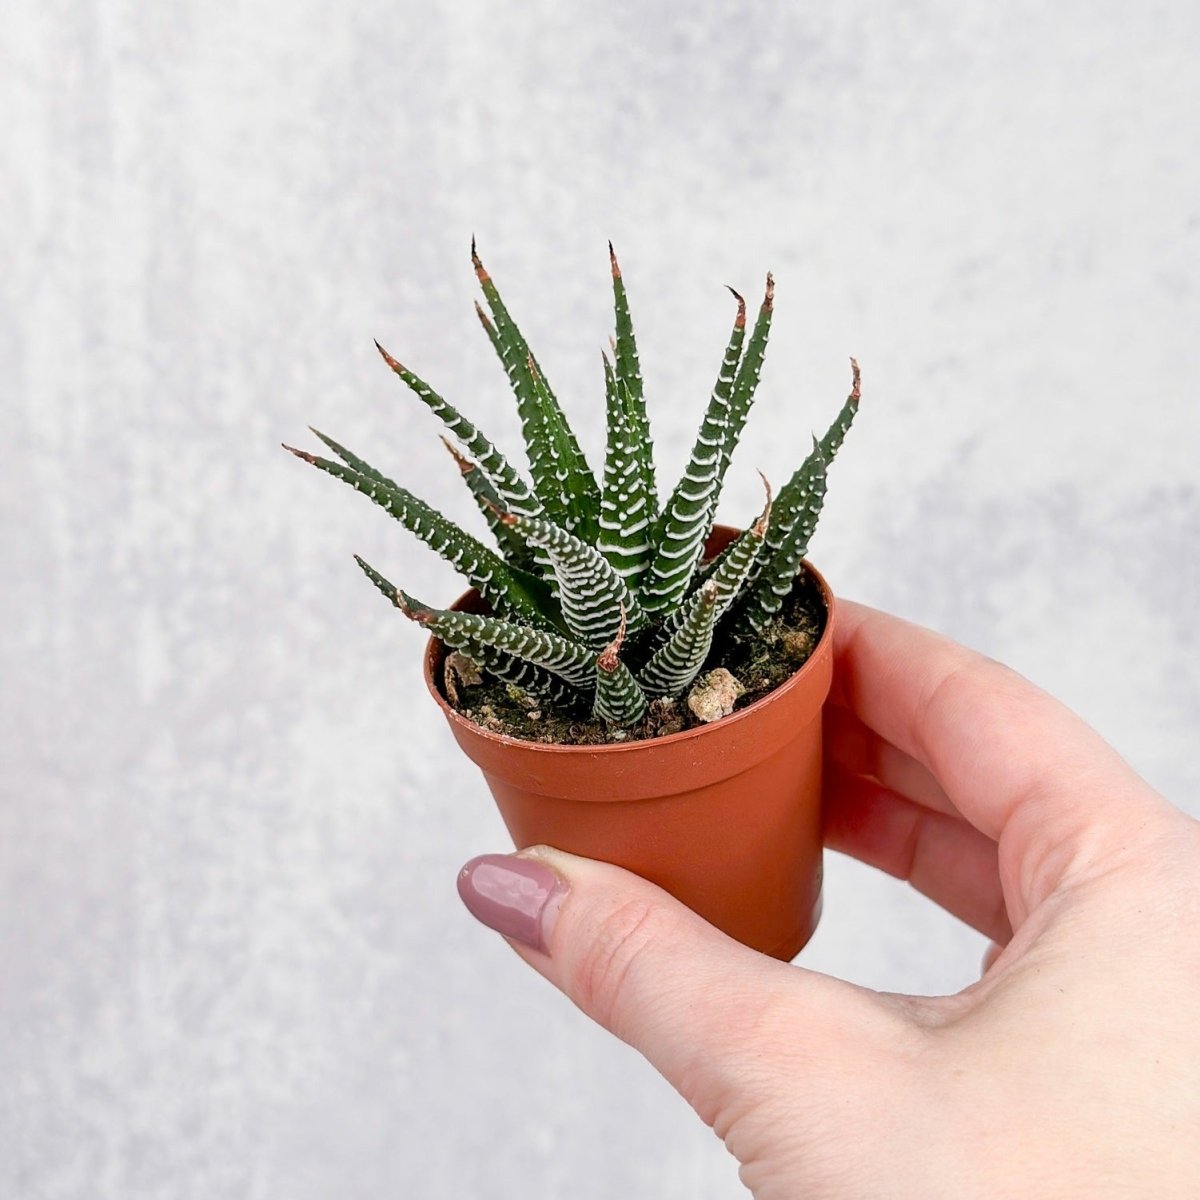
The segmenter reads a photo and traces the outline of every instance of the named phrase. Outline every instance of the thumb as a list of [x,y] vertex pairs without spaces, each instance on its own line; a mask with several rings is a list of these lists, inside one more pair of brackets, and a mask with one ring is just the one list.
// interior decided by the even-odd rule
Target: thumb
[[459,874],[459,893],[474,917],[505,935],[520,955],[594,1020],[642,1053],[710,1124],[718,1125],[731,1108],[764,1100],[772,1085],[802,1072],[812,1100],[829,1088],[842,1100],[866,1074],[875,1049],[883,1053],[911,1023],[889,999],[835,979],[778,962],[745,947],[714,928],[660,888],[620,868],[539,846],[511,855],[486,855],[469,861]]

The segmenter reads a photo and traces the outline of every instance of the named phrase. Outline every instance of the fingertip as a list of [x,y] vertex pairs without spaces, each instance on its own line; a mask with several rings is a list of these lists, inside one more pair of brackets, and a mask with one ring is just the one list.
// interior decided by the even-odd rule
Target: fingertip
[[532,950],[547,954],[555,923],[569,886],[565,877],[535,858],[509,854],[484,854],[471,859],[460,869],[457,879],[457,890],[466,908],[483,925]]

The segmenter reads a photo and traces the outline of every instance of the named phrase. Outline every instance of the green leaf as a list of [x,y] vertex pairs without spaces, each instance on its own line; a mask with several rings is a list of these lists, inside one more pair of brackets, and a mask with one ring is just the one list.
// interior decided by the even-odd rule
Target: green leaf
[[623,579],[599,551],[560,527],[541,519],[523,518],[507,514],[502,519],[516,528],[529,544],[545,551],[553,566],[557,584],[557,594],[566,627],[573,637],[596,650],[606,647],[627,619],[631,632],[643,624],[642,613]]
[[501,361],[516,397],[535,490],[549,519],[593,543],[596,537],[600,490],[575,437],[546,378],[479,257],[472,242],[472,260],[492,318],[491,322],[477,304],[477,313]]
[[607,410],[607,447],[605,461],[604,486],[601,499],[597,548],[631,586],[648,565],[650,524],[649,507],[640,466],[636,432],[630,423],[625,400],[628,390],[623,380],[617,376],[608,358],[604,356]]
[[447,438],[442,438],[443,443],[457,465],[461,475],[494,537],[505,559],[510,564],[528,571],[535,571],[537,564],[529,549],[515,531],[499,518],[504,508],[504,501],[491,481],[478,465],[464,455]]
[[[594,687],[596,652],[556,633],[510,622],[487,615],[432,608],[418,602],[401,592],[400,597],[406,614],[418,620],[449,646],[465,640],[486,646],[560,676],[568,685],[585,690]],[[360,565],[375,582],[375,574],[359,559]]]
[[625,632],[625,622],[623,618],[613,640],[601,653],[596,662],[596,691],[593,708],[594,716],[609,723],[622,726],[633,724],[642,719],[647,707],[646,695],[619,655]]
[[365,476],[377,482],[390,487],[398,487],[394,482],[343,446],[314,427],[309,426],[310,431],[321,441],[339,458],[352,469]]
[[496,611],[513,613],[536,625],[546,626],[554,620],[547,611],[548,599],[538,591],[540,582],[509,567],[499,556],[413,494],[371,468],[364,471],[285,445],[291,453],[347,484],[376,503],[459,570]]
[[764,564],[757,578],[746,589],[735,610],[733,632],[740,636],[757,635],[782,606],[791,591],[819,517],[826,493],[827,463],[819,442],[815,438],[813,452],[800,471],[800,480],[789,504],[795,514],[789,533],[772,552],[768,545],[763,554]]
[[644,395],[644,386],[625,286],[611,241],[609,250],[613,284],[616,336],[614,345],[615,375],[624,386],[621,394],[625,401],[627,426],[632,430],[632,443],[637,452],[636,459],[642,490],[647,500],[647,517],[652,523],[658,517],[658,500],[653,457],[653,447]]
[[376,341],[376,347],[388,366],[443,423],[466,448],[492,483],[501,500],[501,508],[528,516],[541,516],[542,506],[525,481],[500,452],[480,431],[420,378],[403,366]]
[[718,595],[717,585],[711,579],[685,604],[682,620],[663,646],[655,652],[636,678],[649,696],[677,696],[689,686],[699,672],[711,648],[714,627],[717,619]]
[[[790,536],[796,523],[806,511],[811,498],[811,480],[815,465],[813,456],[819,451],[827,472],[857,413],[860,400],[860,374],[857,362],[852,357],[852,388],[840,412],[818,443],[814,440],[814,448],[808,459],[794,472],[780,492],[767,536],[766,546],[750,576],[750,582],[754,583],[766,564],[774,559]],[[804,544],[812,534],[810,529]]]
[[662,513],[648,579],[642,586],[642,606],[651,615],[675,608],[685,595],[711,526],[728,463],[745,423],[760,374],[773,310],[773,279],[768,275],[764,300],[743,357],[741,351],[745,333],[745,304],[739,295],[737,319],[688,466]]
[[565,706],[578,700],[580,694],[551,672],[477,640],[452,626],[440,633],[426,617],[435,617],[450,610],[435,610],[421,604],[395,586],[356,554],[356,562],[379,591],[397,608],[412,620],[427,627],[449,648],[463,653],[478,665],[500,679],[536,696],[543,697]]
[[861,374],[857,361],[851,356],[850,361],[852,369],[852,388],[841,410],[821,440],[821,448],[827,463],[831,464],[853,422],[859,408],[861,387]]
[[722,463],[717,492],[713,502],[714,514],[720,490],[720,485],[743,430],[759,384],[773,315],[774,280],[768,271],[764,297],[754,327],[746,344],[746,352],[740,365],[729,403],[728,425],[722,444]]
[[[757,519],[725,548],[708,566],[702,585],[711,583],[716,589],[715,621],[719,621],[735,601],[759,560],[763,550],[774,512],[769,483],[762,477],[768,493],[764,509]],[[688,610],[686,604],[668,614],[661,627],[660,638],[668,637],[680,627]]]

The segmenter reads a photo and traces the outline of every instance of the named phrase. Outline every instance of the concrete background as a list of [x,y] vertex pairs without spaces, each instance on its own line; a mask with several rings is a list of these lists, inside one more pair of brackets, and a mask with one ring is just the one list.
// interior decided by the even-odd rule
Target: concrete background
[[[279,451],[313,421],[467,521],[474,519],[427,413],[409,400],[370,347],[376,335],[512,447],[518,431],[502,378],[472,314],[472,232],[597,460],[603,407],[596,350],[609,332],[606,238],[618,244],[638,325],[663,478],[680,469],[728,328],[726,281],[755,292],[768,266],[778,276],[778,321],[760,397],[722,511],[740,521],[758,506],[757,466],[780,479],[845,395],[849,353],[864,365],[863,414],[837,466],[814,555],[838,590],[931,624],[1014,664],[1089,717],[1156,786],[1197,812],[1200,770],[1187,748],[1200,721],[1198,451],[1200,10],[1192,3],[990,3],[597,5],[228,0],[15,0],[0,19],[0,394],[3,594],[0,600],[0,1196],[6,1200],[446,1197],[714,1200],[742,1194],[726,1152],[643,1062],[587,1023],[459,908],[452,881],[463,859],[505,845],[498,817],[417,680],[420,634],[390,614],[352,567],[357,550],[431,599],[456,593],[455,575],[374,509]],[[831,855],[825,921],[804,962],[888,990],[944,991],[974,979],[983,941],[894,882]]]

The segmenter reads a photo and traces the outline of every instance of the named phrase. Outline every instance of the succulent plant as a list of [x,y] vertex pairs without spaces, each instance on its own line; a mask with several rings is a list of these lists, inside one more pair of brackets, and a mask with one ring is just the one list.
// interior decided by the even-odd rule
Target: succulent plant
[[711,562],[701,562],[728,467],[756,393],[773,314],[773,281],[770,273],[754,324],[748,331],[745,300],[735,291],[735,320],[686,470],[664,503],[659,505],[641,370],[624,282],[610,243],[616,334],[603,358],[608,442],[602,480],[598,484],[547,380],[472,244],[472,261],[488,309],[476,304],[477,314],[515,393],[529,464],[529,482],[480,430],[424,381],[375,343],[387,365],[441,421],[458,444],[443,438],[494,537],[494,550],[317,429],[312,431],[335,458],[285,448],[368,497],[455,566],[489,605],[490,615],[439,609],[414,599],[357,556],[356,561],[373,584],[402,612],[494,676],[532,695],[569,707],[589,703],[595,716],[617,727],[638,723],[654,697],[678,697],[692,684],[708,656],[718,627],[734,638],[756,638],[781,609],[794,584],[823,505],[828,468],[854,419],[859,404],[859,370],[852,358],[852,390],[834,421],[772,501],[769,484],[764,511]]

